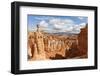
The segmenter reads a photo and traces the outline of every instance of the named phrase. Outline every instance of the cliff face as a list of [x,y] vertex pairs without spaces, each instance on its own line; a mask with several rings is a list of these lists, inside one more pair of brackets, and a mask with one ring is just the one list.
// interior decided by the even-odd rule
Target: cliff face
[[66,52],[67,54],[73,42],[76,42],[77,44],[77,38],[75,35],[73,38],[66,36],[59,36],[55,35],[57,36],[53,35],[50,35],[46,36],[45,34],[44,42],[46,54],[47,58],[52,59],[63,59],[67,57],[66,54]]
[[87,53],[88,55],[88,35],[87,37],[88,33],[88,30],[87,25],[86,27],[81,29],[81,31],[78,36],[78,45],[75,43],[74,42],[70,48],[68,53],[66,53],[66,57],[69,58],[87,58],[88,57]]
[[29,56],[33,58],[31,59],[37,60],[41,58],[41,61],[43,56],[43,59],[63,59],[67,58],[67,56],[68,52],[72,45],[72,43],[74,43],[78,44],[77,36],[61,36],[63,35],[59,36],[60,35],[47,34],[40,32],[41,33],[35,32],[29,34],[28,43],[29,43],[28,46],[29,49],[28,50]]
[[42,32],[36,31],[38,32],[30,32],[28,38],[28,52],[29,58],[31,58],[33,60],[45,60],[46,58],[45,50],[44,47],[44,43],[43,38],[44,40]]
[[81,29],[81,31],[78,37],[79,44],[78,49],[79,47],[80,54],[82,54],[86,55],[87,58],[88,46],[88,27],[86,26],[85,28]]
[[46,33],[39,31],[39,30],[35,32],[29,32],[28,35],[28,53],[29,59],[38,60],[53,59],[60,59],[75,58],[86,58],[87,56],[88,43],[86,42],[88,42],[87,33],[88,29],[87,31],[87,27],[84,28],[80,30],[82,31],[78,34],[80,35],[69,35],[71,36],[65,35],[58,35]]

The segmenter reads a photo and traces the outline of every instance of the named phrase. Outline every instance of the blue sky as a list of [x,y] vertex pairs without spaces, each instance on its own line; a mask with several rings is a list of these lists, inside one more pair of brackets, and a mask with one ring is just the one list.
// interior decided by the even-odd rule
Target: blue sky
[[79,16],[55,16],[41,15],[28,15],[27,19],[28,21],[28,31],[35,31],[36,29],[36,27],[37,23],[42,29],[43,30],[46,32],[53,33],[64,32],[79,33],[81,28],[84,28],[85,26],[88,22],[88,18],[87,17]]

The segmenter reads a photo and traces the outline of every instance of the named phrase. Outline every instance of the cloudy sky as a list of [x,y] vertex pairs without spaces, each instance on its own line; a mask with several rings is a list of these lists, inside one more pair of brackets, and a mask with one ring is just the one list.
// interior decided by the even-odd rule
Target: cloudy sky
[[38,24],[40,26],[43,31],[51,33],[67,32],[74,33],[80,33],[80,29],[85,27],[88,22],[88,18],[87,17],[79,16],[53,16],[39,15],[28,15],[27,19],[28,17],[28,31],[32,31],[36,30],[36,25]]

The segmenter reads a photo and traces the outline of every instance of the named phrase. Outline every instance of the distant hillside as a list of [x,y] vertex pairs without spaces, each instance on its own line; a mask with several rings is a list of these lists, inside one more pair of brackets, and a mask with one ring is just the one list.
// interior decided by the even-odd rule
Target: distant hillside
[[56,35],[65,35],[68,36],[77,35],[79,34],[71,33],[64,32],[61,32],[57,33],[47,33],[45,34]]

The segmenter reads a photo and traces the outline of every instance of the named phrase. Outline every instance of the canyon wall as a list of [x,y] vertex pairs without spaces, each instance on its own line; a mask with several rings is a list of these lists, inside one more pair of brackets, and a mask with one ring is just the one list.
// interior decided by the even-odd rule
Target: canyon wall
[[82,54],[86,56],[87,58],[88,50],[88,27],[87,26],[84,28],[82,28],[80,33],[78,37],[79,45],[80,46],[78,46],[80,51],[80,55],[82,55]]
[[82,31],[77,35],[58,35],[46,33],[39,31],[40,30],[33,32],[29,32],[28,35],[28,59],[36,60],[40,60],[53,59],[60,59],[75,58],[86,58],[87,56],[87,47],[88,49],[87,45],[88,47],[87,42],[87,27],[84,28],[80,30]]

